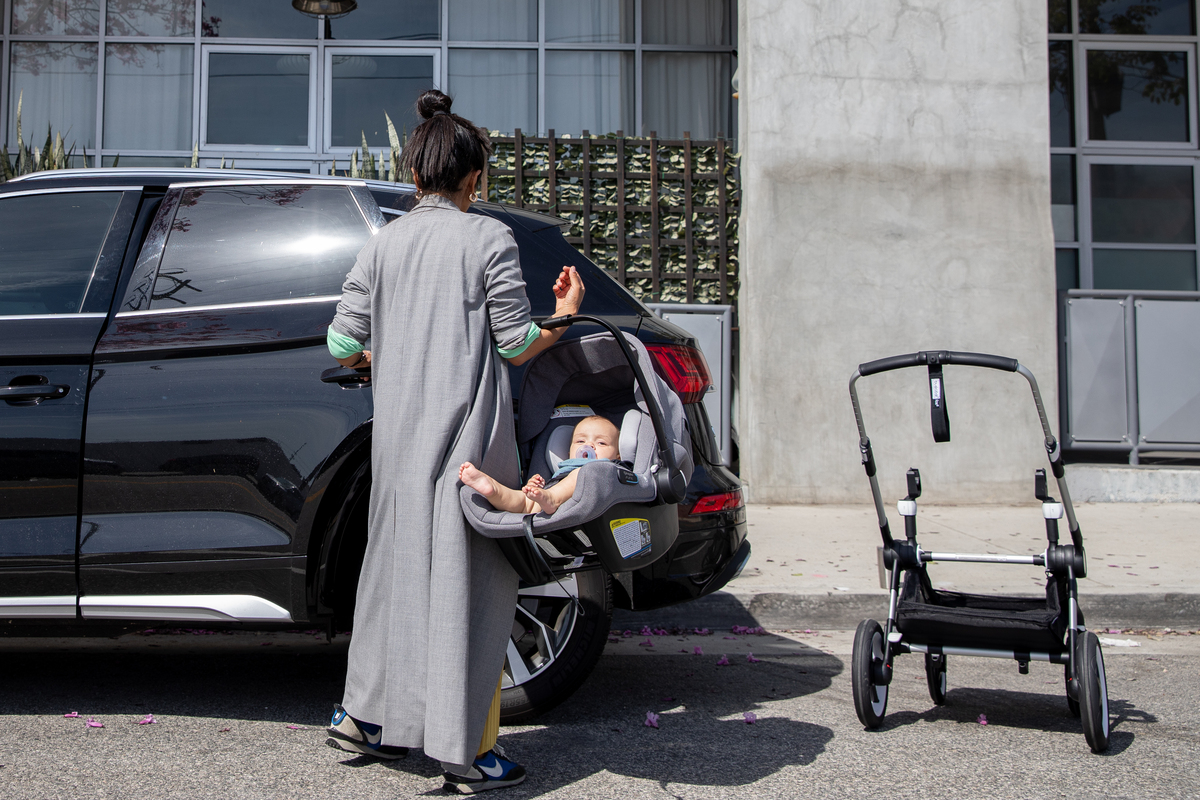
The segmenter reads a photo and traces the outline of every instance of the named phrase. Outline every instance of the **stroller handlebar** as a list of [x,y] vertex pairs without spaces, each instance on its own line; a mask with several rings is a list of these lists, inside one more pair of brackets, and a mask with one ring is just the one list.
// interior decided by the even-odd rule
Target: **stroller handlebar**
[[1013,372],[1018,371],[1019,363],[1016,359],[990,354],[952,351],[920,351],[916,353],[888,357],[860,364],[857,370],[861,376],[866,376],[892,370],[927,365],[949,364],[981,367]]

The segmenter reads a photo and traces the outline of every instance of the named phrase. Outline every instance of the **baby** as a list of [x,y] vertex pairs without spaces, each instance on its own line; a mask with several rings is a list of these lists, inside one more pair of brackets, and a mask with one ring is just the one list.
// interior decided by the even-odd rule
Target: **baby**
[[619,431],[615,425],[604,417],[594,415],[583,418],[574,428],[571,447],[572,458],[561,462],[548,487],[540,475],[534,474],[523,488],[519,490],[503,486],[468,462],[461,465],[459,477],[462,482],[481,493],[496,510],[525,514],[544,513],[551,516],[575,491],[578,468],[590,460],[605,459],[619,461]]

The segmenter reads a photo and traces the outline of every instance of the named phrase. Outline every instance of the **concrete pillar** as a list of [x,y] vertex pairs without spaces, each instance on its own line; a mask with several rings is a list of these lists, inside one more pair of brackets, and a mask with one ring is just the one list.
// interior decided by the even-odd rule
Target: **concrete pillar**
[[[857,436],[847,390],[847,381],[859,362],[924,349],[980,351],[1015,357],[1035,372],[1057,434],[1055,279],[1049,189],[1046,0],[739,0],[740,137],[744,191],[741,225],[740,362],[740,426],[742,474],[754,503],[867,502],[870,493],[858,459]],[[952,442],[933,445],[925,370],[909,369],[859,381],[867,431],[876,447],[885,500],[902,497],[906,467],[921,467],[927,498],[948,501],[1033,501],[1032,470],[1046,463],[1033,403],[1025,381],[1012,374],[950,366],[945,375]]]

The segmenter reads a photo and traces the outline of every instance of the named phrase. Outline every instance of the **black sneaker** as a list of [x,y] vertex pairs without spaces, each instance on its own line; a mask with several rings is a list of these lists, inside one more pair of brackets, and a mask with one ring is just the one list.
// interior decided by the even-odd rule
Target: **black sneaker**
[[352,753],[384,759],[399,759],[408,756],[408,748],[384,745],[380,744],[382,728],[378,725],[360,722],[349,715],[340,704],[335,704],[334,712],[327,732],[329,736],[326,741],[327,746]]
[[491,751],[475,759],[472,765],[465,774],[445,772],[443,790],[451,793],[472,794],[493,789],[505,788],[519,784],[526,778],[525,768],[505,758],[503,750],[497,745]]

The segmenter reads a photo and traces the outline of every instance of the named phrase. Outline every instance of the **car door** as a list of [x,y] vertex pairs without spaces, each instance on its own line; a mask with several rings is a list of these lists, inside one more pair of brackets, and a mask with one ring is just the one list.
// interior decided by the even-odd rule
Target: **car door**
[[35,182],[0,194],[0,552],[0,618],[76,617],[75,551],[77,534],[81,436],[92,352],[110,309],[114,286],[141,194],[138,187],[39,188]]
[[382,221],[377,207],[361,187],[345,182],[300,179],[281,181],[224,181],[176,185],[168,188],[111,324],[97,346],[86,433],[79,560],[82,617],[107,618],[288,622],[304,604],[307,534],[320,498],[316,478],[332,452],[371,418],[370,390],[321,383],[320,372],[334,365],[325,345],[325,333],[356,255]]

